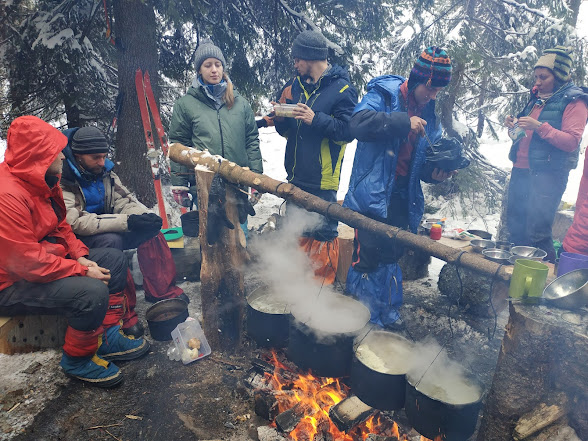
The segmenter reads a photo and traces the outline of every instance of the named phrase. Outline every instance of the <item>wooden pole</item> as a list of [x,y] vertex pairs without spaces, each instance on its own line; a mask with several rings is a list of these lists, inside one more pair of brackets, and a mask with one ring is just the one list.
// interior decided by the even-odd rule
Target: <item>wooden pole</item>
[[210,245],[207,241],[207,220],[209,192],[214,174],[209,171],[197,170],[196,175],[200,227],[199,234],[202,258],[200,274],[203,322],[204,332],[212,348],[233,351],[240,345],[242,335],[242,321],[244,314],[244,285],[242,269],[245,261],[244,234],[239,224],[234,191],[229,185],[226,190],[227,200],[225,206],[228,219],[236,226],[233,230],[225,228],[216,244]]
[[344,223],[355,228],[369,231],[398,241],[409,248],[418,249],[447,262],[456,263],[465,267],[490,276],[496,276],[501,279],[508,282],[511,274],[498,264],[473,253],[465,253],[461,250],[444,245],[427,237],[416,235],[407,231],[376,221],[357,212],[343,207],[336,203],[331,203],[308,193],[289,183],[278,181],[267,176],[258,174],[237,165],[218,156],[213,156],[207,151],[201,151],[175,143],[170,146],[170,160],[189,166],[203,166],[210,170],[218,173],[229,182],[250,186],[264,192],[272,194],[293,202],[309,211],[313,211]]

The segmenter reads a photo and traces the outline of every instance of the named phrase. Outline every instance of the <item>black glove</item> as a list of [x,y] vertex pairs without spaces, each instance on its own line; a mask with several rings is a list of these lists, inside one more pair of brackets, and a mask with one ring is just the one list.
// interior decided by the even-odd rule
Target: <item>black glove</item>
[[134,232],[145,231],[156,231],[161,229],[162,224],[162,220],[159,216],[154,213],[146,213],[139,215],[129,215],[127,223],[129,230]]
[[247,220],[248,215],[254,216],[256,214],[255,210],[253,206],[249,200],[248,194],[243,193],[240,191],[236,191],[236,203],[238,214],[240,224],[244,224]]
[[234,229],[234,226],[227,217],[225,208],[226,196],[225,181],[216,173],[212,181],[209,193],[207,227],[207,240],[209,244],[215,244],[219,239],[223,229],[225,227],[229,229]]

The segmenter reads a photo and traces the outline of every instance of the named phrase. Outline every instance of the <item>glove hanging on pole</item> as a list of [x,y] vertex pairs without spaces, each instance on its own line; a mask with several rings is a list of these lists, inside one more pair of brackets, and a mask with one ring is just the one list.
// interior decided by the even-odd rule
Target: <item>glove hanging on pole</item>
[[236,203],[238,212],[238,216],[240,224],[244,224],[247,221],[248,215],[253,216],[256,214],[255,210],[249,199],[248,194],[244,193],[240,191],[236,191]]
[[219,239],[224,227],[230,229],[234,229],[234,226],[228,218],[226,214],[226,209],[225,205],[226,201],[226,194],[225,181],[221,178],[219,174],[215,174],[210,187],[208,206],[207,229],[207,240],[209,244],[215,244]]

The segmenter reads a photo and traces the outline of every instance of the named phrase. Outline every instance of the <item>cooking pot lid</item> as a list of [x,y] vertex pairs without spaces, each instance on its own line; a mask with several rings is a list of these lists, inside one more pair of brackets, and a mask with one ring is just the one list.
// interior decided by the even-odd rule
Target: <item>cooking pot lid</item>
[[367,367],[377,372],[385,374],[402,375],[407,373],[410,366],[411,351],[413,350],[413,344],[405,338],[392,332],[382,331],[372,331],[363,339],[357,348],[355,355],[358,360]]

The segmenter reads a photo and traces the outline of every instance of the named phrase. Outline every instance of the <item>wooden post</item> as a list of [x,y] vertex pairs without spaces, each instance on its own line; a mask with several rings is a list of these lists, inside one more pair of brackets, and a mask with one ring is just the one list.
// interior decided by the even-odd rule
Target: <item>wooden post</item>
[[576,314],[555,308],[517,304],[511,304],[509,322],[507,326],[490,392],[487,399],[481,426],[477,437],[477,441],[509,441],[513,439],[517,423],[524,416],[534,415],[543,403],[547,406],[556,405],[560,410],[566,401],[570,403],[568,412],[569,424],[574,428],[581,439],[588,439],[588,337],[581,313]]
[[214,173],[208,171],[196,170],[196,176],[200,225],[199,232],[202,258],[200,275],[201,281],[201,295],[204,332],[212,348],[229,351],[233,351],[241,344],[242,330],[242,319],[244,315],[244,285],[242,269],[245,261],[245,252],[244,233],[239,225],[234,191],[230,185],[226,187],[227,201],[225,205],[228,219],[232,222],[235,227],[232,231],[225,228],[216,244],[209,245],[206,238],[209,192]]
[[427,237],[419,236],[392,226],[379,222],[347,208],[342,207],[337,203],[331,203],[304,191],[289,183],[281,182],[264,175],[260,175],[226,160],[218,161],[219,157],[212,155],[208,152],[186,147],[180,144],[176,143],[170,146],[170,159],[181,164],[191,166],[202,165],[212,171],[218,172],[221,176],[230,182],[251,186],[261,191],[270,193],[294,202],[308,211],[316,212],[329,218],[338,220],[352,227],[372,232],[395,240],[408,247],[421,250],[430,255],[448,262],[455,262],[459,260],[459,264],[485,274],[498,277],[506,281],[510,281],[510,273],[498,264],[473,253],[465,253],[461,250],[444,245]]

